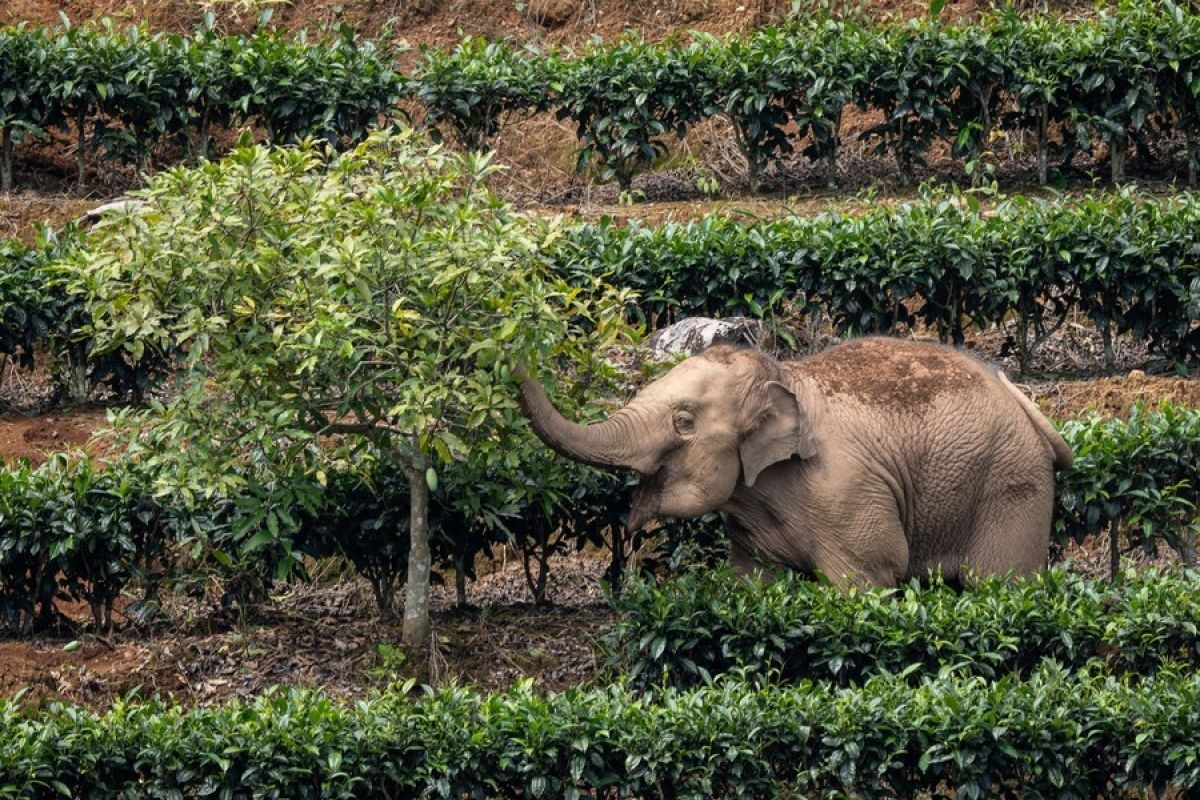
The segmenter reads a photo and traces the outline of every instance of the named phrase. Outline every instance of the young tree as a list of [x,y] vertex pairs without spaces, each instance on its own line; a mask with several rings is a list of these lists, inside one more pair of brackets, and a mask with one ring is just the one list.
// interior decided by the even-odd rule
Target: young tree
[[[486,157],[456,155],[428,144],[411,130],[375,133],[361,145],[338,156],[312,143],[286,149],[243,147],[221,162],[163,172],[142,195],[144,206],[105,219],[93,230],[90,244],[68,267],[89,297],[97,349],[122,349],[135,361],[153,351],[181,353],[179,396],[161,411],[156,458],[206,464],[216,483],[248,441],[322,481],[320,450],[339,446],[351,455],[372,446],[406,476],[410,499],[410,541],[403,638],[411,657],[423,664],[429,645],[429,493],[447,466],[503,462],[512,436],[528,436],[516,407],[512,364],[549,364],[556,353],[588,359],[621,334],[621,297],[601,288],[584,292],[552,274],[535,253],[556,227],[515,215],[486,188],[483,180],[493,168]],[[266,515],[266,530],[280,529],[278,518]]]

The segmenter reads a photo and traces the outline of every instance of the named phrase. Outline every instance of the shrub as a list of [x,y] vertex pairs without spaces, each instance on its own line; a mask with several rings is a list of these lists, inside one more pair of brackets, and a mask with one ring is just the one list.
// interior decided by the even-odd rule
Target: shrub
[[614,603],[619,616],[607,641],[611,663],[638,684],[661,683],[679,687],[695,685],[733,671],[760,679],[795,683],[812,679],[853,685],[878,674],[893,673],[921,681],[944,670],[996,679],[1007,674],[1027,675],[1045,658],[1073,668],[1099,658],[1118,671],[1152,674],[1174,660],[1200,666],[1200,576],[1192,572],[1176,575],[1152,570],[1129,574],[1121,583],[1107,584],[1058,569],[1012,583],[996,578],[983,579],[961,593],[935,579],[926,589],[912,583],[890,590],[844,591],[789,575],[769,583],[737,577],[728,568],[684,575],[663,583],[634,581]]

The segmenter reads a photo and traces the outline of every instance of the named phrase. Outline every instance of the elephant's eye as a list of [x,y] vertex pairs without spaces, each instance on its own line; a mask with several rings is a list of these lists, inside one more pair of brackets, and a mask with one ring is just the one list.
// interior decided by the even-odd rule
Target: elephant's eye
[[693,416],[690,412],[683,410],[677,410],[674,415],[674,425],[677,432],[682,435],[687,435],[695,432],[695,420]]

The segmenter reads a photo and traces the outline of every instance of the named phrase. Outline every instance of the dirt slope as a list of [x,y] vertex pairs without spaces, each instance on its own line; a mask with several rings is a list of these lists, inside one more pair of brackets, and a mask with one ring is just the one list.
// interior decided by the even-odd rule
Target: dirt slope
[[[271,8],[271,24],[289,30],[324,30],[343,22],[363,33],[376,36],[387,27],[413,46],[453,43],[465,35],[577,47],[597,36],[608,39],[633,29],[654,40],[691,29],[719,34],[740,31],[777,20],[794,10],[801,14],[804,6],[823,7],[815,0],[560,0],[256,0],[201,2],[188,0],[8,0],[0,9],[0,23],[28,22],[46,26],[59,23],[63,14],[74,23],[109,18],[119,23],[146,23],[151,29],[184,32],[197,27],[207,8],[212,10],[221,29],[234,32],[252,29],[258,14],[254,6]],[[916,18],[928,14],[929,0],[835,0],[832,7],[847,13],[864,13],[876,18]],[[974,18],[998,4],[980,0],[950,0],[941,15],[949,19]],[[1072,0],[1055,0],[1050,6],[1057,10],[1083,10],[1093,6]]]

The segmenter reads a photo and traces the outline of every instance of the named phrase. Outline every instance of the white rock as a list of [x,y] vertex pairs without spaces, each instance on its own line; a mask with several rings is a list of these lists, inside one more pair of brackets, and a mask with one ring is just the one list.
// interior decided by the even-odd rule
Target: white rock
[[131,198],[122,198],[89,210],[77,221],[82,224],[93,224],[101,219],[106,213],[123,213],[135,210],[146,204],[143,200]]
[[722,319],[696,317],[682,320],[652,334],[648,343],[654,351],[662,353],[682,353],[694,355],[713,345],[722,344],[761,346],[767,343],[768,334],[761,322],[753,318],[737,317]]

